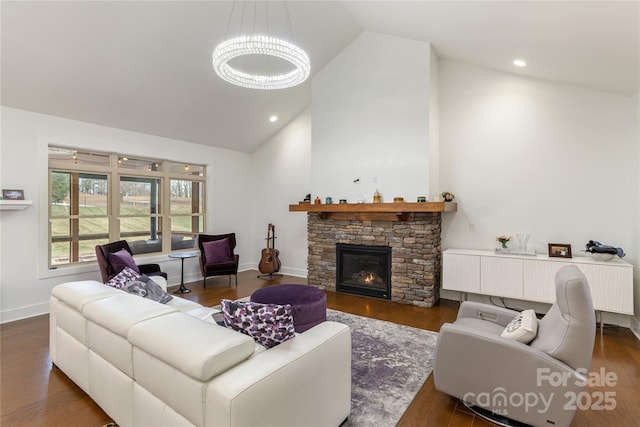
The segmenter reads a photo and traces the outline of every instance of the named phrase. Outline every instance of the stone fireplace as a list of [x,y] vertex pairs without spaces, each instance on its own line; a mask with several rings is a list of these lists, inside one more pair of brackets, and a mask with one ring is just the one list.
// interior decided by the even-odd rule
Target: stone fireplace
[[[391,260],[391,293],[389,298],[393,301],[427,307],[433,306],[438,301],[441,269],[441,210],[433,212],[403,212],[379,219],[374,215],[343,215],[339,210],[336,214],[321,212],[322,207],[307,207],[299,208],[292,204],[292,210],[307,211],[308,219],[307,227],[308,235],[308,284],[325,290],[337,291],[336,282],[337,270],[336,245],[341,244],[356,245],[372,247],[379,246],[390,248]],[[339,206],[327,209],[347,209]]]

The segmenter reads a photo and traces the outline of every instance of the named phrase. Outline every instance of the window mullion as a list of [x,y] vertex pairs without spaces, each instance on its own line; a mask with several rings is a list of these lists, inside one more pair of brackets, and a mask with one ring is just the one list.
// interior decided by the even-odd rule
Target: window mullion
[[72,172],[71,175],[70,210],[71,225],[70,229],[71,237],[71,245],[70,262],[78,262],[79,258],[79,243],[80,239],[79,224],[79,203],[80,199],[79,194],[79,172]]
[[165,169],[163,178],[161,181],[162,194],[163,196],[161,200],[161,211],[163,215],[164,234],[163,245],[162,249],[163,253],[170,253],[172,250],[172,226],[170,205],[171,203],[171,190],[170,192],[171,181],[169,175]]
[[119,197],[119,178],[117,164],[118,166],[118,156],[112,153],[110,161],[110,170],[108,174],[108,194],[109,204],[108,208],[109,218],[109,241],[113,242],[121,240],[120,237],[120,219],[119,214],[120,210]]

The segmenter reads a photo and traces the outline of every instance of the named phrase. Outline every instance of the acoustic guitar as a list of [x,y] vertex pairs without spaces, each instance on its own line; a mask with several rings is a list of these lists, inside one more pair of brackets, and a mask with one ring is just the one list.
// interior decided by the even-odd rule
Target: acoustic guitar
[[267,246],[262,250],[261,259],[258,266],[259,270],[262,274],[272,274],[278,272],[281,266],[279,258],[279,251],[275,247],[275,227],[273,224],[269,224],[267,234]]

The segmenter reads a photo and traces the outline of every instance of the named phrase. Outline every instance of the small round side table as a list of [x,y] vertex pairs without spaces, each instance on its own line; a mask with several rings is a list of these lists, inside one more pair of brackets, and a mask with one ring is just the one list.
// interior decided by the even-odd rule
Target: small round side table
[[172,253],[168,255],[171,258],[177,259],[181,259],[181,279],[180,288],[172,293],[177,294],[182,294],[191,292],[191,290],[185,287],[184,282],[184,260],[187,258],[193,258],[199,255],[196,253],[190,253],[179,252],[177,253]]

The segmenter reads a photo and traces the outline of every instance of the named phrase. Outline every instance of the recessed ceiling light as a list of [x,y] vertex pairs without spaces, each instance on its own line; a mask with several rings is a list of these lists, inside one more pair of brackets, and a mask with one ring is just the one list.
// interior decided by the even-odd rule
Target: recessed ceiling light
[[518,67],[525,67],[527,65],[525,61],[520,59],[517,59],[513,61],[513,65],[517,66]]
[[270,117],[269,120],[271,122],[276,122],[278,119],[278,117],[274,115]]

